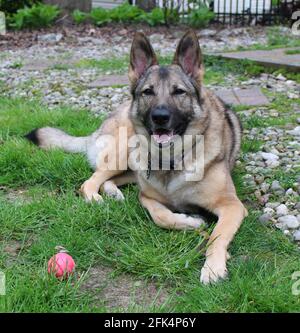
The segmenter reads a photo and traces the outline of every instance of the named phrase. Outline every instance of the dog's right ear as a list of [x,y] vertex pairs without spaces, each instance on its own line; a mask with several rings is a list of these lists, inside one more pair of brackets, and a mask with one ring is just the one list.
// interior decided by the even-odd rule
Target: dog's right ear
[[131,48],[130,58],[129,77],[132,86],[136,86],[135,85],[137,81],[146,71],[150,67],[158,64],[156,56],[154,51],[149,41],[143,33],[139,32],[135,34],[135,36]]

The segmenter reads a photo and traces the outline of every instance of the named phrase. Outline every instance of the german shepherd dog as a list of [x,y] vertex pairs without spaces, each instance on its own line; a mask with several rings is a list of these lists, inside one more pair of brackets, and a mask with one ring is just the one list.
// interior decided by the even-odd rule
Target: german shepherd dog
[[[228,110],[220,100],[203,86],[204,69],[200,47],[196,34],[192,31],[188,31],[179,42],[172,64],[168,66],[159,66],[157,58],[149,41],[143,33],[136,33],[131,48],[129,72],[131,99],[122,105],[104,121],[101,127],[94,133],[87,137],[72,137],[58,129],[46,127],[34,130],[26,136],[30,140],[42,148],[46,149],[57,147],[69,152],[85,153],[95,172],[81,187],[80,191],[86,200],[99,202],[103,200],[99,191],[120,200],[125,199],[118,187],[128,183],[137,183],[140,190],[139,200],[148,211],[156,225],[169,229],[196,229],[203,223],[202,219],[191,216],[195,207],[202,208],[216,215],[219,219],[207,243],[206,260],[201,272],[200,282],[207,284],[226,277],[227,273],[226,262],[229,257],[227,249],[247,212],[237,195],[230,173],[233,167],[240,147],[241,137],[241,127],[238,118],[232,111]],[[163,171],[161,153],[176,140],[187,135],[193,138],[198,135],[203,136],[203,173],[201,179],[194,181],[187,181],[186,177],[187,173],[186,169],[178,170],[175,165],[184,157],[181,149],[174,150],[171,157],[172,167]],[[159,168],[153,171],[150,167],[136,170],[129,166],[128,159],[130,153],[124,140],[120,140],[120,128],[126,129],[126,134],[128,138],[138,135],[143,137],[157,148],[147,156],[159,160]],[[104,162],[113,149],[119,162],[114,170],[104,167]],[[111,135],[117,142],[115,148],[105,139]],[[196,147],[193,143],[190,149],[184,152],[184,156],[192,154]],[[195,163],[195,157],[190,157],[190,163]]]

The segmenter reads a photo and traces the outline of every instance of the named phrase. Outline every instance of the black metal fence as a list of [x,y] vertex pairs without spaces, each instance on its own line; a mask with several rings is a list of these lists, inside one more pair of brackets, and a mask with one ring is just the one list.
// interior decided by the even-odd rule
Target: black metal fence
[[[179,17],[183,18],[192,11],[204,7],[208,7],[214,14],[213,22],[218,23],[225,24],[248,25],[263,24],[267,25],[271,24],[286,23],[292,22],[292,13],[300,9],[300,0],[156,0],[156,6],[158,6],[165,9],[165,14],[177,12],[178,16]],[[166,15],[166,23],[168,19]]]
[[210,4],[211,8],[215,13],[215,22],[226,24],[236,24],[247,25],[264,24],[266,25],[282,23],[288,23],[292,21],[292,13],[300,9],[300,0],[215,0]]

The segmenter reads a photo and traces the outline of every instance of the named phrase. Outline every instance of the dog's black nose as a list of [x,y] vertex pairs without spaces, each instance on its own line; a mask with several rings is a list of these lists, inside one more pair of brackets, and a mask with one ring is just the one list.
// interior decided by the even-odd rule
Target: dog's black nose
[[154,124],[159,125],[166,125],[169,121],[171,116],[170,112],[167,108],[163,107],[158,107],[151,112],[151,118]]

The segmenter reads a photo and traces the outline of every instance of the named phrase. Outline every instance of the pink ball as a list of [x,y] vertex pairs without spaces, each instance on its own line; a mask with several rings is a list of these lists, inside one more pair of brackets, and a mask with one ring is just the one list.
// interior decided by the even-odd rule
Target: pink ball
[[73,259],[69,254],[62,252],[55,255],[49,260],[48,265],[48,273],[50,274],[54,274],[58,278],[67,277],[71,274],[72,274],[75,268],[75,263]]

